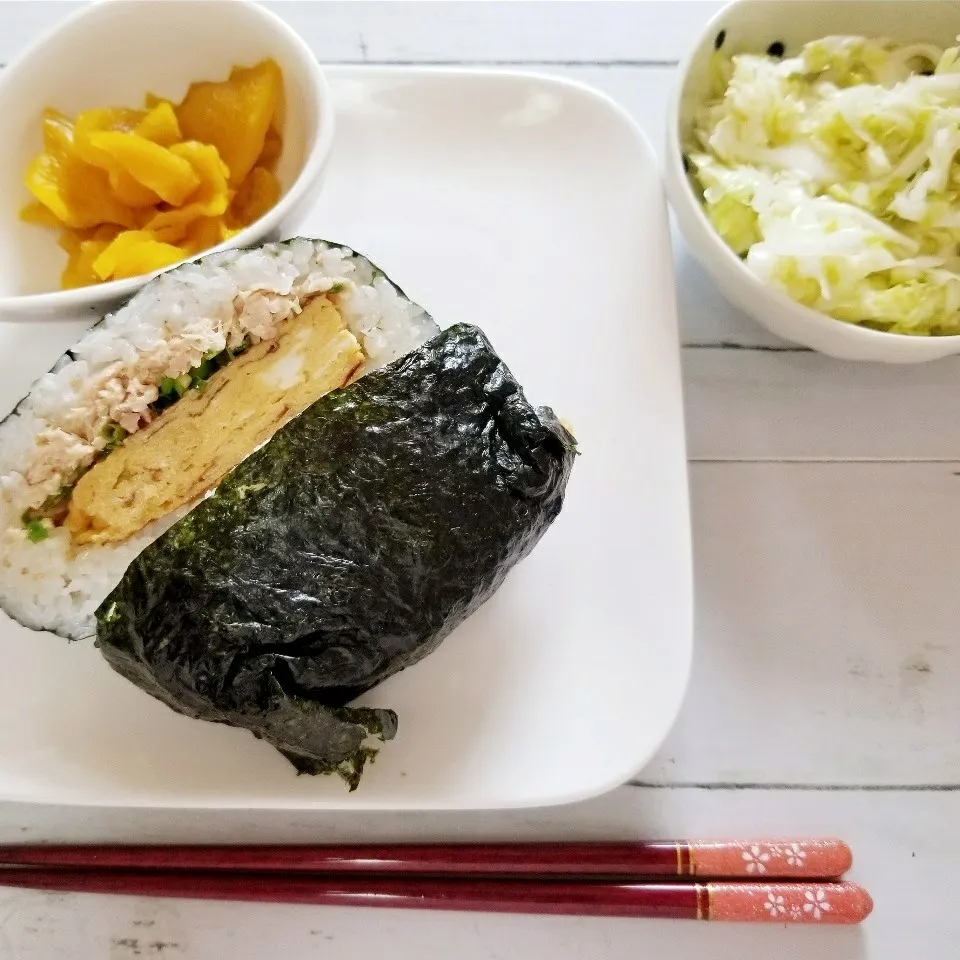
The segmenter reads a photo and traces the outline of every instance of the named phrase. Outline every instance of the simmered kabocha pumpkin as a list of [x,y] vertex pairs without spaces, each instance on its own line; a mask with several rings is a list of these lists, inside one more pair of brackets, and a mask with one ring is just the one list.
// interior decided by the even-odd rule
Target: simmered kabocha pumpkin
[[265,214],[280,198],[281,188],[274,171],[282,150],[282,73],[272,59],[248,68],[236,67],[226,81],[193,83],[180,105],[148,93],[144,109],[111,107],[86,110],[73,119],[55,110],[45,110],[42,121],[44,150],[28,167],[24,182],[35,199],[21,211],[24,221],[61,230],[60,244],[69,257],[60,282],[65,289],[154,272],[219,244]]
[[227,82],[219,83],[204,82],[192,84],[184,100],[175,111],[185,138],[200,140],[214,145],[229,168],[231,186],[238,187],[254,167],[263,149],[266,136],[281,103],[283,84],[280,69],[273,61],[267,60],[251,68],[234,68]]

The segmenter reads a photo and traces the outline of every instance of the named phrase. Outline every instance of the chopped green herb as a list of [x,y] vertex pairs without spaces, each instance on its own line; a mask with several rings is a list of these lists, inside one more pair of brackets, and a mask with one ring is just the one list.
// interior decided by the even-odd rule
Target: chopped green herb
[[109,452],[122,443],[129,434],[120,424],[108,423],[103,428],[100,435],[107,441],[103,452]]
[[175,378],[164,376],[158,384],[159,397],[149,406],[155,412],[159,412],[171,406],[186,393],[193,389],[202,390],[213,373],[225,366],[233,359],[251,346],[251,341],[247,338],[235,347],[227,347],[220,351],[210,350],[204,354],[200,364],[189,371]]
[[76,482],[65,483],[55,494],[48,496],[40,506],[28,508],[21,516],[22,523],[26,527],[33,521],[49,520],[56,526],[60,525],[67,515],[69,499]]
[[200,365],[192,370],[190,374],[191,381],[194,385],[198,380],[207,379],[214,369],[214,365],[211,360],[204,360]]
[[34,543],[38,543],[49,537],[50,532],[48,527],[41,519],[30,519],[25,524],[27,536],[30,541]]
[[337,294],[341,292],[346,288],[346,284],[341,282],[337,282],[327,291],[329,295],[330,294]]

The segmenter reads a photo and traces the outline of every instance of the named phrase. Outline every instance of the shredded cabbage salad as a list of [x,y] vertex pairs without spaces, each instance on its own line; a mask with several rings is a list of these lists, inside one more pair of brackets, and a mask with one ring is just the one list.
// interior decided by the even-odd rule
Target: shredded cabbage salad
[[840,320],[902,335],[960,335],[960,47],[944,49],[927,44],[896,45],[887,40],[835,35],[807,44],[798,56],[786,59],[768,55],[714,55],[711,98],[697,111],[686,160],[701,189],[706,214],[721,236],[759,279],[801,303]]

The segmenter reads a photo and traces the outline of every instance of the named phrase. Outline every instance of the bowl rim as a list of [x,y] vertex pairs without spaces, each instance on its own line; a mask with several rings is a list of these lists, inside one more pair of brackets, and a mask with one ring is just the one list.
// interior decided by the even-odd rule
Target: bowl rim
[[[37,317],[49,319],[51,313],[61,310],[65,319],[75,317],[78,310],[93,310],[130,297],[151,280],[167,271],[212,254],[249,246],[274,229],[290,208],[299,203],[321,175],[332,149],[335,130],[335,122],[332,93],[325,73],[311,49],[299,34],[276,14],[252,0],[231,0],[260,18],[265,25],[281,36],[305,68],[314,87],[320,112],[316,136],[308,145],[303,166],[288,190],[269,211],[227,240],[161,269],[137,276],[84,287],[35,293],[0,296],[0,309],[4,322],[30,321]],[[15,81],[19,68],[34,57],[40,55],[49,42],[88,17],[100,15],[102,8],[119,0],[95,0],[48,29],[32,42],[0,72],[0,88]]]
[[723,26],[723,21],[734,8],[754,6],[766,0],[729,0],[708,22],[698,35],[678,65],[677,78],[668,104],[665,161],[670,202],[682,226],[693,227],[719,256],[731,281],[770,298],[772,305],[794,314],[798,320],[814,326],[828,335],[867,345],[883,345],[902,344],[905,351],[929,354],[931,342],[953,347],[960,352],[960,334],[930,336],[917,336],[878,330],[841,320],[797,302],[782,292],[765,284],[748,269],[743,261],[722,239],[707,217],[685,167],[680,131],[684,93],[694,61],[703,47]]

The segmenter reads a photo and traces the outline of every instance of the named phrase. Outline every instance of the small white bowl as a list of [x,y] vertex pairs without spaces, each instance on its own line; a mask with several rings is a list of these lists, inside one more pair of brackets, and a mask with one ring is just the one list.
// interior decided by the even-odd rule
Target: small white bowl
[[193,81],[226,79],[232,66],[249,66],[271,56],[284,72],[283,148],[277,171],[283,192],[275,208],[214,250],[246,246],[290,235],[308,214],[319,193],[334,137],[334,109],[327,81],[308,45],[277,16],[246,0],[193,0],[184,3],[155,0],[100,0],[67,19],[32,45],[0,75],[0,189],[0,320],[69,319],[105,312],[140,288],[154,274],[71,290],[59,290],[59,276],[66,262],[55,231],[19,221],[19,210],[31,198],[22,183],[27,164],[42,148],[41,111],[50,106],[73,116],[84,109],[120,105],[140,108],[148,91],[179,102]]
[[804,43],[829,35],[846,34],[887,37],[900,42],[920,41],[949,46],[960,30],[956,4],[932,0],[792,0],[786,4],[763,0],[737,0],[724,7],[706,28],[680,68],[680,78],[669,109],[665,171],[667,193],[682,233],[697,258],[727,298],[769,330],[783,338],[841,359],[907,363],[932,360],[960,352],[960,336],[920,337],[885,333],[846,323],[807,308],[761,283],[718,235],[706,217],[694,188],[683,168],[682,146],[696,108],[705,98],[708,81],[707,69],[719,35],[724,32],[723,51],[763,53],[775,41],[783,42],[788,56],[796,54]]

